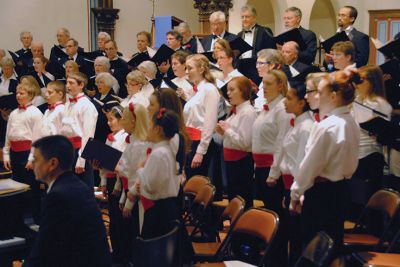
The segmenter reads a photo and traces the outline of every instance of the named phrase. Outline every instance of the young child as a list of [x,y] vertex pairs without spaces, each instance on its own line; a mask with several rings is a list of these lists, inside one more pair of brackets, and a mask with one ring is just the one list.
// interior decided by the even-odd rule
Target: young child
[[124,218],[122,223],[123,239],[124,257],[126,259],[130,257],[132,253],[131,252],[132,242],[139,233],[141,225],[139,221],[139,213],[142,209],[140,205],[135,205],[135,200],[126,199],[126,195],[129,189],[133,187],[137,179],[137,170],[139,163],[143,161],[146,156],[146,151],[150,145],[146,141],[149,128],[149,122],[147,110],[140,104],[136,104],[130,103],[127,108],[125,108],[122,114],[121,125],[129,135],[126,139],[127,146],[123,154],[117,167],[117,171],[122,185],[122,194],[119,202]]
[[[133,188],[137,189],[134,193],[139,195],[144,209],[144,215],[143,226],[141,235],[146,239],[162,235],[170,230],[171,221],[178,219],[180,215],[177,197],[179,192],[180,181],[177,174],[178,173],[176,161],[176,157],[170,146],[170,140],[175,134],[179,133],[179,120],[177,114],[162,107],[159,112],[153,116],[152,123],[147,140],[154,143],[148,158],[141,164],[142,167],[137,170],[137,181]],[[184,160],[184,153],[179,153],[185,149],[182,141],[178,151],[177,155],[182,155],[178,161],[181,165]]]
[[47,100],[48,105],[48,109],[46,110],[42,120],[42,125],[41,129],[42,133],[42,136],[55,135],[60,134],[62,123],[62,116],[64,111],[65,105],[64,106],[66,91],[65,86],[62,82],[58,81],[53,81],[48,84],[45,96]]
[[[118,188],[116,172],[100,169],[100,174],[101,180],[99,189],[106,195],[108,196],[108,205],[110,221],[109,227],[110,231],[110,236],[113,253],[113,260],[116,261],[122,260],[122,243],[121,218],[121,213],[119,210],[119,205],[120,188]],[[122,152],[124,151],[127,145],[126,140],[128,135],[123,128],[121,122],[123,112],[123,108],[120,106],[115,106],[105,115],[107,116],[108,124],[112,132],[107,136],[106,144]]]
[[61,134],[67,137],[73,145],[77,153],[76,158],[75,172],[92,190],[94,185],[93,176],[93,171],[91,165],[85,162],[85,159],[81,158],[80,156],[89,138],[93,138],[98,115],[98,113],[95,107],[92,103],[85,95],[83,91],[87,83],[87,77],[82,73],[73,73],[68,76],[67,83],[67,89],[70,96],[69,101],[66,103],[62,121]]
[[3,148],[3,160],[5,169],[13,171],[13,179],[20,182],[29,184],[31,188],[28,198],[31,205],[33,216],[36,223],[38,223],[40,213],[41,199],[41,192],[39,184],[35,179],[32,162],[33,158],[33,150],[31,146],[34,141],[40,137],[40,130],[39,132],[42,116],[43,116],[39,109],[32,105],[32,100],[35,94],[35,87],[28,84],[21,84],[17,86],[16,95],[17,101],[19,105],[17,109],[13,110],[10,114],[7,125],[5,144]]

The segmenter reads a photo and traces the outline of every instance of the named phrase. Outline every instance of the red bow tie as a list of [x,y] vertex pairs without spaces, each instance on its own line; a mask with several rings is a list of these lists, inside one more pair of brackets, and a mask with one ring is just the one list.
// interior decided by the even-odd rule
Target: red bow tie
[[293,128],[295,124],[295,120],[293,117],[290,121],[290,124]]
[[198,92],[198,88],[197,85],[195,85],[194,84],[193,89],[196,94]]
[[146,153],[146,155],[150,155],[152,151],[152,149],[151,148],[147,148]]
[[236,114],[236,106],[233,106],[231,110],[231,114],[230,112],[231,116],[232,114]]
[[33,104],[30,104],[25,106],[19,105],[18,104],[18,109],[21,110],[25,110],[30,106]]
[[126,137],[125,142],[129,144],[130,142],[130,134]]
[[48,109],[50,110],[54,110],[58,105],[61,105],[61,103],[57,103],[59,104],[52,104],[48,105]]
[[[315,113],[314,117],[317,122],[320,122],[321,121],[320,114],[319,113]],[[323,120],[327,118],[329,116],[325,115],[324,115],[322,119]]]
[[269,107],[266,103],[265,105],[264,103],[263,108],[265,111],[269,111]]
[[72,97],[74,98],[69,98],[69,101],[72,103],[76,103],[79,99],[83,97],[85,95],[80,95],[82,96]]
[[114,135],[111,133],[110,134],[109,133],[107,137],[108,141],[112,142],[115,141]]

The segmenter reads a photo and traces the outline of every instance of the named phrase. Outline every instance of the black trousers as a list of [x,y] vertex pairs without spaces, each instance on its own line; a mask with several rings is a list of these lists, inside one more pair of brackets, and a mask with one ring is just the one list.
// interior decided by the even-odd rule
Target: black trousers
[[246,202],[246,208],[253,207],[253,186],[254,182],[253,178],[254,168],[254,163],[250,152],[248,155],[241,159],[237,161],[225,161],[227,171],[228,183],[228,195],[229,201],[238,195],[242,197]]
[[223,183],[223,175],[224,171],[226,174],[226,166],[223,161],[223,146],[220,144],[214,143],[214,147],[212,155],[212,180],[213,184],[216,188],[216,190],[214,198],[215,202],[223,199],[223,190],[224,192]]
[[185,170],[186,178],[189,179],[193,176],[195,175],[199,175],[208,176],[208,170],[211,159],[214,152],[214,142],[215,141],[211,140],[206,154],[204,155],[203,156],[203,160],[201,164],[198,168],[191,168],[191,164],[194,157],[196,153],[197,148],[200,142],[201,141],[192,141],[191,146],[191,150],[186,156],[186,161]]
[[282,202],[284,194],[284,188],[283,183],[281,178],[279,178],[277,184],[273,187],[269,187],[266,182],[269,174],[270,168],[259,168],[255,167],[255,186],[256,198],[262,200],[266,208],[274,211],[279,215],[281,215],[283,210],[282,207]]
[[171,198],[161,199],[156,201],[154,206],[145,211],[143,225],[141,234],[144,239],[148,239],[157,237],[165,234],[171,230],[172,222],[179,219],[180,216],[179,209],[180,211],[177,197],[169,197]]
[[44,194],[43,190],[40,189],[40,182],[36,181],[35,176],[32,170],[27,170],[25,167],[28,161],[30,150],[26,150],[28,151],[16,152],[10,151],[10,158],[12,169],[13,174],[12,175],[13,179],[19,182],[24,183],[29,185],[31,190],[25,193],[22,199],[22,205],[24,208],[24,214],[29,216],[31,214],[36,224],[40,224],[41,204],[42,198]]
[[325,231],[333,240],[337,249],[341,248],[343,242],[344,228],[344,220],[346,207],[349,203],[348,184],[348,180],[342,180],[337,182],[322,182],[314,184],[311,188],[306,191],[304,195],[304,199],[301,216],[302,234],[303,246],[307,245],[319,231]]

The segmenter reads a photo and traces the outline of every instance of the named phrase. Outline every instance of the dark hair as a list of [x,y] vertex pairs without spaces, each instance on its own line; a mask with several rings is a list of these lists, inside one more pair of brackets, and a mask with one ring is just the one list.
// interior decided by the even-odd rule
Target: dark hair
[[168,31],[166,34],[166,35],[170,35],[175,36],[173,37],[181,43],[183,39],[182,35],[177,31],[175,30],[170,30],[172,31]]
[[122,117],[124,108],[122,106],[118,105],[115,106],[114,105],[110,111],[110,114],[116,118],[119,119],[123,118]]
[[358,12],[356,8],[352,6],[344,6],[344,8],[346,8],[350,9],[350,17],[354,18],[353,24],[357,18],[358,14]]
[[373,65],[366,65],[368,66],[363,66],[358,69],[359,74],[364,74],[364,80],[367,80],[371,85],[370,91],[370,95],[373,97],[379,96],[385,98],[385,88],[382,70],[377,66]]
[[353,102],[355,95],[355,85],[353,84],[357,84],[361,83],[361,81],[360,76],[358,72],[353,72],[347,73],[344,71],[337,71],[335,72],[330,74],[327,79],[329,83],[330,90],[334,92],[340,92],[343,102],[344,105],[347,105]]
[[57,158],[59,162],[59,170],[65,171],[72,170],[72,168],[75,156],[75,152],[72,144],[65,136],[59,135],[55,135],[51,136],[47,136],[40,139],[34,142],[33,145],[34,148],[39,149],[42,155],[46,160],[50,160],[52,158]]
[[153,124],[159,126],[163,129],[164,136],[170,140],[175,134],[179,134],[179,144],[178,151],[176,155],[176,160],[179,164],[180,167],[179,172],[180,174],[182,172],[185,162],[185,143],[184,138],[180,132],[180,128],[179,117],[175,111],[169,110],[165,108],[161,108],[158,113],[153,114]]
[[187,56],[189,56],[189,53],[185,51],[180,50],[176,52],[171,56],[171,62],[173,58],[177,59],[181,64],[185,64]]
[[306,88],[305,84],[301,83],[294,83],[292,84],[291,84],[289,89],[291,89],[295,91],[295,94],[298,99],[298,100],[302,100],[306,103],[305,104],[303,108],[303,113],[310,110],[309,104],[308,103],[305,99],[306,92]]

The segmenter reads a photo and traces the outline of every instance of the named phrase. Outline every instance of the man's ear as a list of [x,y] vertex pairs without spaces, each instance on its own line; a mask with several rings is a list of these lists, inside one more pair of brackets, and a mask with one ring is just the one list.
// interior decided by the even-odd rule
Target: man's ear
[[50,171],[54,171],[54,170],[58,169],[59,165],[59,163],[60,163],[58,158],[54,157],[49,160],[50,164]]

